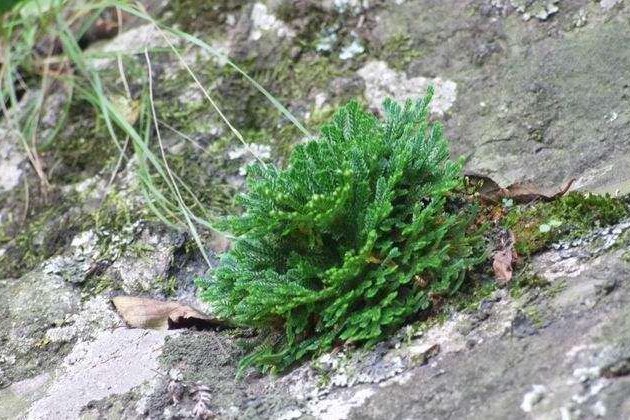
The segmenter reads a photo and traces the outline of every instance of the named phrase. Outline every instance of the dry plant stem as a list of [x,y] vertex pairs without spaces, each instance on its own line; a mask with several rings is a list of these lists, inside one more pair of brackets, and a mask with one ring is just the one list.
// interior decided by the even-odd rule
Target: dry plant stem
[[[101,203],[103,202],[109,193],[111,185],[112,185],[125,157],[125,153],[128,147],[130,139],[129,135],[127,135],[118,159],[107,185],[105,189],[105,193],[102,198]],[[119,52],[117,55],[117,60],[118,68],[122,82],[126,92],[128,100],[131,101],[132,97],[126,76],[124,71],[124,67],[122,61],[122,56]],[[118,20],[119,22],[118,31],[120,35],[122,28],[122,18],[121,13],[119,9],[117,9]]]
[[206,151],[205,150],[201,145],[189,136],[161,120],[159,120],[158,123],[166,128],[171,131],[180,136],[191,143],[194,147],[198,149],[202,152]]
[[[47,202],[48,191],[50,187],[45,171],[43,169],[37,150],[37,129],[41,120],[41,110],[48,95],[48,92],[50,88],[50,65],[47,61],[44,66],[42,78],[40,100],[37,106],[36,115],[37,115],[31,139],[31,145],[34,158],[34,166],[40,180],[45,201]],[[51,45],[47,54],[47,57],[51,57],[53,53],[53,46]]]
[[[122,61],[122,55],[118,52],[117,57],[118,68],[121,78],[123,84],[129,100],[133,98],[132,97],[127,79],[125,75],[123,66]],[[118,21],[118,35],[122,34],[122,29],[123,23],[122,18],[122,14],[120,8],[116,8],[117,17]]]
[[[45,185],[48,185],[46,176],[42,168],[38,164],[39,160],[35,158],[35,157],[30,148],[27,141],[24,137],[23,133],[20,131],[18,126],[3,101],[0,101],[0,106],[2,109],[3,116],[8,123],[18,135],[24,148],[28,158],[31,164],[35,170],[41,182],[45,182]],[[45,194],[48,192],[44,189]]]
[[25,176],[24,181],[24,195],[25,200],[23,213],[21,223],[19,224],[23,225],[26,221],[28,216],[30,195],[29,190],[28,181]]
[[[126,12],[138,18],[151,23],[157,27],[161,32],[165,31],[196,46],[218,58],[225,61],[231,67],[240,74],[262,94],[270,101],[275,108],[279,111],[297,128],[308,138],[314,137],[297,119],[293,114],[289,111],[270,93],[224,54],[219,52],[203,41],[198,38],[184,32],[171,27],[161,26],[148,13],[142,3],[136,1],[133,5],[119,3],[114,0],[106,0],[95,4],[90,4],[89,8],[93,9],[99,7],[117,7]],[[168,43],[172,45],[167,39]]]
[[124,69],[122,61],[122,56],[119,52],[117,55],[117,60],[118,68],[125,91],[129,100],[132,100],[132,96],[130,90],[127,79],[125,75]]
[[193,72],[189,66],[164,32],[154,21],[153,26],[157,29],[162,37],[168,44],[171,49],[175,54],[180,62],[193,79],[195,83],[201,90],[206,98],[224,122],[253,157],[264,166],[264,163],[253,151],[238,130],[234,127],[223,113]]
[[119,157],[105,188],[105,192],[101,200],[101,204],[110,192],[110,188],[114,181],[116,176],[118,173],[125,157],[125,153],[127,149],[129,144],[130,138],[131,137],[127,136],[123,145],[122,151],[120,152]]
[[[26,154],[40,181],[45,202],[48,202],[48,193],[50,186],[37,151],[36,138],[37,128],[41,113],[41,109],[48,87],[48,74],[47,70],[43,75],[40,100],[37,106],[37,117],[34,130],[30,140],[31,144],[29,146],[29,142],[25,137],[17,122],[13,118],[4,101],[0,101],[3,115],[5,119],[18,135],[23,146]],[[9,49],[7,49],[7,55],[2,65],[2,69],[0,72],[0,80],[3,79],[9,67],[10,58],[8,54]],[[22,84],[21,76],[16,79]],[[48,56],[52,55],[52,50],[50,50]],[[24,85],[24,91],[29,90]]]
[[153,97],[153,76],[151,63],[147,47],[145,49],[144,53],[146,60],[148,69],[149,89],[149,98],[152,116],[160,150],[164,166],[174,189],[176,197],[182,209],[188,225],[196,240],[198,241],[199,249],[209,267],[211,267],[210,260],[202,245],[199,240],[199,236],[195,226],[189,215],[190,211],[183,199],[179,190],[177,183],[174,178],[167,161],[165,154],[156,114]]

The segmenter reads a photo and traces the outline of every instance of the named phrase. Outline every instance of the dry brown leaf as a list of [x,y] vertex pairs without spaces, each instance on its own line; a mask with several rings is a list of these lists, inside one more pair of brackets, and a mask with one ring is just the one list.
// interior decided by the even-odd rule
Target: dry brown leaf
[[550,190],[542,190],[529,182],[511,184],[510,186],[503,188],[490,178],[486,176],[472,173],[465,174],[471,183],[478,186],[478,192],[482,201],[498,203],[504,198],[511,199],[516,203],[528,203],[536,200],[547,201],[551,201],[564,195],[575,181],[575,177],[571,179],[558,189]]
[[514,259],[513,255],[513,251],[509,249],[506,249],[495,252],[493,259],[493,269],[495,276],[496,281],[501,285],[505,285],[511,280],[513,272],[512,265]]
[[186,305],[173,301],[161,301],[153,299],[127,296],[117,296],[112,299],[113,304],[120,315],[129,326],[135,328],[145,328],[163,330],[193,327],[206,328],[226,326],[226,322],[204,314]]
[[514,235],[511,231],[507,231],[505,237],[501,239],[498,250],[495,251],[493,255],[493,269],[497,283],[501,285],[505,285],[512,279],[513,271],[512,265],[518,261],[518,256],[514,248],[515,239]]

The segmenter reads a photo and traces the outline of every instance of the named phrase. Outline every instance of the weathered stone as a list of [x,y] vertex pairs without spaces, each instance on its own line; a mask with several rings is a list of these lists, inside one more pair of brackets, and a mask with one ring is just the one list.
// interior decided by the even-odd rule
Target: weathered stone
[[164,340],[169,333],[150,330],[132,330],[123,328],[110,331],[102,331],[93,342],[86,342],[78,344],[67,357],[43,398],[37,401],[28,412],[28,419],[74,419],[78,417],[82,409],[88,402],[117,394],[123,394],[153,378],[157,375],[156,371],[159,367],[158,360]]
[[22,166],[26,161],[26,155],[24,149],[19,143],[18,135],[15,130],[6,127],[0,127],[0,137],[3,139],[0,143],[0,166],[3,168],[0,171],[0,192],[12,190],[20,183],[21,176],[23,172]]
[[[535,418],[627,418],[630,414],[629,353],[630,299],[627,221],[563,243],[533,259],[532,272],[549,284],[512,294],[503,288],[470,310],[445,312],[440,322],[411,325],[372,349],[341,347],[280,376],[261,375],[250,369],[235,377],[243,352],[232,332],[196,331],[174,334],[122,328],[108,300],[114,290],[195,300],[194,278],[207,270],[207,264],[187,248],[186,237],[154,223],[143,223],[134,211],[123,224],[86,226],[67,234],[67,242],[26,276],[0,282],[0,416],[42,418],[186,418],[216,415],[220,418],[470,418],[474,419]],[[627,110],[630,52],[629,12],[620,0],[589,2],[490,0],[463,5],[460,0],[375,2],[355,1],[292,2],[272,1],[246,4],[230,1],[215,2],[203,10],[216,18],[198,17],[199,36],[274,85],[273,93],[298,115],[316,124],[343,98],[358,96],[375,109],[387,95],[399,100],[420,98],[430,83],[437,88],[432,110],[445,124],[454,155],[467,157],[467,168],[490,175],[501,184],[528,179],[545,186],[576,176],[576,187],[599,191],[630,192],[630,118]],[[207,100],[173,57],[152,53],[156,95],[175,106],[174,118],[193,119],[178,127],[203,150],[216,145],[221,164],[201,166],[202,179],[224,178],[240,188],[251,153],[230,140],[215,118],[205,118]],[[227,112],[253,132],[254,154],[275,160],[278,148],[293,146],[270,139],[268,131],[257,131],[260,104],[239,89]],[[226,62],[193,47],[182,52],[185,62],[204,75],[204,86],[227,102],[240,86],[226,70],[202,72]],[[70,209],[67,218],[100,209],[111,174],[98,168],[85,180],[79,170],[71,183],[59,186],[63,194],[76,194],[84,199],[83,210]],[[91,47],[90,52],[142,51],[144,47],[169,48],[157,29],[146,25],[130,29],[114,39]],[[8,143],[0,142],[0,195],[20,185],[28,166],[12,133],[4,130]],[[126,166],[109,188],[126,202],[138,203],[140,195],[132,186],[137,162]],[[164,129],[166,155],[188,158],[186,142]],[[105,73],[119,74],[115,59],[92,61]],[[51,221],[33,239],[43,245],[50,241]],[[41,119],[45,129],[55,124],[56,114],[46,112]],[[379,48],[395,48],[402,38],[404,46],[393,55],[384,54]],[[0,200],[0,223],[4,222],[7,204]],[[62,96],[50,96],[51,104],[63,103]],[[131,80],[132,91],[145,79]],[[267,128],[278,122],[264,120]]]
[[0,280],[0,351],[0,367],[4,373],[0,378],[0,386],[7,385],[16,380],[25,379],[41,372],[64,355],[63,349],[48,343],[45,336],[47,330],[52,327],[62,325],[68,316],[79,308],[79,293],[60,276],[35,270],[19,279],[10,279]]

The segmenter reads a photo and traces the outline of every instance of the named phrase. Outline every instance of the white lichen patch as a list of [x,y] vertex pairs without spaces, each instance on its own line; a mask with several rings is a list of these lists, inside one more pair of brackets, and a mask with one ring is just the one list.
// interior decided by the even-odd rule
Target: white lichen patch
[[358,390],[353,390],[342,397],[323,398],[318,400],[314,400],[308,404],[308,408],[311,414],[315,417],[322,420],[342,420],[347,418],[352,408],[361,406],[376,392],[374,388],[370,387],[365,387]]
[[625,234],[630,228],[630,221],[626,220],[613,226],[597,228],[580,238],[564,242],[552,244],[554,249],[536,256],[533,261],[536,272],[550,283],[562,278],[573,278],[581,275],[594,267],[606,266],[605,252],[619,245]]
[[85,279],[86,275],[93,263],[99,256],[96,247],[98,239],[94,231],[90,230],[81,233],[74,237],[71,243],[71,253],[66,254],[53,257],[43,264],[42,271],[47,274],[51,274],[61,276],[65,281],[76,284],[82,283]]
[[457,332],[457,327],[462,319],[452,319],[447,321],[442,325],[430,329],[418,339],[414,340],[408,345],[407,350],[412,357],[422,356],[426,355],[436,345],[440,347],[440,352],[446,352],[459,351],[465,348],[465,340],[463,336]]
[[231,160],[240,159],[244,157],[247,159],[253,159],[257,158],[262,159],[269,159],[271,150],[270,146],[252,143],[246,146],[244,145],[233,150],[228,152],[228,156]]
[[344,419],[352,407],[361,406],[369,396],[380,388],[409,381],[414,368],[427,362],[433,365],[439,365],[444,354],[466,351],[470,339],[480,343],[493,337],[502,336],[508,331],[517,311],[517,304],[505,290],[498,290],[488,298],[484,308],[490,321],[476,326],[469,332],[462,332],[464,326],[468,326],[474,319],[474,315],[466,314],[455,315],[443,323],[434,325],[422,331],[409,327],[403,329],[396,337],[394,346],[384,346],[369,350],[355,350],[341,349],[325,354],[308,364],[298,368],[278,380],[277,385],[287,390],[292,397],[299,401],[308,401],[305,414],[318,418]]
[[384,99],[390,97],[400,102],[409,99],[415,100],[423,97],[431,84],[436,89],[431,104],[431,112],[436,115],[441,116],[452,107],[456,99],[457,84],[453,81],[443,79],[439,77],[434,78],[416,77],[408,78],[404,73],[396,71],[388,67],[387,63],[383,61],[370,61],[357,72],[365,81],[366,86],[365,95],[371,108],[380,108]]
[[239,167],[239,175],[245,175],[248,166],[258,160],[265,160],[271,158],[271,147],[268,145],[264,145],[252,143],[250,144],[241,146],[228,152],[228,158],[231,160],[243,160],[244,163]]
[[338,57],[342,60],[349,60],[362,53],[366,50],[365,49],[358,39],[355,38],[350,44],[343,47]]
[[[352,14],[356,15],[369,8],[370,2],[367,0],[332,0],[332,7],[336,12],[340,13],[344,13],[349,12]],[[330,3],[330,0],[323,1],[325,8],[331,9],[330,5],[325,3]]]
[[179,236],[171,232],[155,231],[145,226],[140,221],[126,227],[130,231],[121,230],[121,234],[107,232],[99,234],[105,234],[114,245],[112,250],[108,252],[112,255],[107,259],[115,261],[106,271],[104,275],[121,280],[120,287],[126,293],[132,295],[149,292],[158,288],[169,276],[168,271],[172,263],[174,250],[181,245]]
[[517,310],[517,304],[505,290],[498,290],[488,298],[484,308],[490,321],[468,328],[476,316],[469,314],[456,314],[443,323],[434,325],[423,330],[417,330],[410,326],[401,330],[395,339],[396,345],[369,350],[349,350],[343,349],[324,354],[312,362],[293,371],[279,380],[280,386],[288,390],[290,395],[300,401],[310,401],[308,405],[310,414],[318,418],[327,418],[339,401],[348,401],[358,391],[366,389],[371,390],[391,385],[404,383],[414,376],[408,374],[416,367],[426,363],[439,364],[442,355],[466,351],[471,340],[480,343],[486,340],[503,335],[509,330]]
[[545,20],[555,13],[559,11],[557,4],[560,0],[511,0],[511,3],[522,15],[523,20],[528,20],[534,17],[540,20]]
[[337,41],[337,34],[332,30],[326,30],[321,36],[316,43],[315,47],[318,52],[331,52]]
[[23,171],[21,167],[26,158],[23,148],[19,146],[18,135],[15,131],[4,127],[0,127],[0,159],[0,192],[4,191],[8,191],[19,185]]
[[280,38],[291,38],[295,36],[295,32],[284,23],[269,12],[267,6],[264,4],[259,2],[254,4],[250,16],[252,24],[251,30],[248,38],[252,41],[256,41],[260,39],[264,32],[273,31]]
[[278,420],[290,420],[297,419],[301,417],[302,417],[302,411],[298,409],[292,408],[293,409],[289,409],[280,415],[277,419]]
[[[565,377],[560,376],[552,383],[545,384],[546,391],[544,396],[545,404],[538,405],[535,401],[540,397],[534,388],[523,401],[526,406],[536,413],[537,418],[554,418],[555,407],[560,406],[561,419],[581,418],[580,414],[589,412],[595,417],[587,416],[587,418],[606,417],[605,389],[614,384],[614,379],[606,378],[602,371],[608,366],[625,360],[627,356],[626,350],[622,347],[608,345],[600,342],[596,343],[587,341],[573,346],[565,354],[564,369]],[[584,335],[588,337],[590,332],[585,330]]]
[[543,268],[540,273],[545,280],[552,282],[562,278],[571,278],[579,275],[586,270],[587,265],[583,263],[580,263],[580,259],[577,257],[562,258],[559,252],[548,252],[537,257],[537,261]]
[[61,418],[78,418],[82,408],[91,401],[106,398],[113,395],[125,393],[155,377],[159,371],[158,357],[161,353],[165,337],[173,332],[132,329],[116,329],[112,331],[102,331],[93,342],[82,342],[76,345],[72,351],[65,359],[62,367],[44,397],[36,402],[29,411],[28,419]]
[[8,318],[12,320],[12,324],[6,336],[8,340],[0,348],[0,358],[13,354],[22,355],[29,353],[36,347],[38,339],[35,333],[41,325],[50,325],[64,319],[69,314],[76,312],[79,302],[78,292],[68,285],[61,276],[36,270],[25,275],[17,282],[12,284],[12,288],[4,288],[3,292],[10,298],[10,304],[6,307]]
[[[229,62],[230,46],[230,42],[226,39],[214,39],[207,42],[205,48],[188,48],[182,55],[183,62],[192,67],[199,63],[206,63],[211,62],[219,67],[223,67]],[[168,66],[165,70],[164,79],[176,79],[181,75],[175,70],[179,67],[173,66]],[[201,90],[197,84],[194,85],[197,90]],[[206,86],[209,91],[211,89]]]
[[600,6],[603,10],[608,11],[610,10],[618,4],[619,4],[624,0],[601,0],[600,2]]
[[527,21],[532,18],[536,18],[542,21],[547,20],[549,17],[558,12],[559,9],[557,5],[560,0],[492,0],[491,3],[493,7],[502,11],[503,12],[509,11],[514,9],[521,14],[523,20]]

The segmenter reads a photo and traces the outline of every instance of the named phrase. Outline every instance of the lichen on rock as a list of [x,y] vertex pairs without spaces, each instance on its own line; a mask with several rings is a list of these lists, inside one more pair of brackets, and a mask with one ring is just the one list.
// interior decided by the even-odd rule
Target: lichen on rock
[[398,101],[404,101],[408,99],[416,98],[430,86],[434,86],[435,94],[431,106],[432,113],[440,116],[447,112],[453,105],[456,99],[457,85],[454,81],[438,78],[412,77],[408,78],[404,73],[393,70],[383,61],[371,61],[359,70],[358,74],[365,80],[366,86],[365,95],[371,108],[378,109],[385,98],[391,97]]

